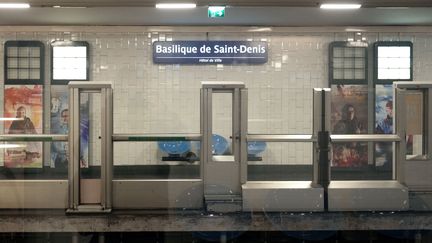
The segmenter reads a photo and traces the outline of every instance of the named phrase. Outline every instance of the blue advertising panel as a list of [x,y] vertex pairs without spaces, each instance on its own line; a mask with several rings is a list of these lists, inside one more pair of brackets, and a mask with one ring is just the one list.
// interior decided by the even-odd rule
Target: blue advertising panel
[[153,43],[153,62],[156,64],[262,64],[267,62],[268,58],[268,49],[267,42],[259,41],[157,41]]

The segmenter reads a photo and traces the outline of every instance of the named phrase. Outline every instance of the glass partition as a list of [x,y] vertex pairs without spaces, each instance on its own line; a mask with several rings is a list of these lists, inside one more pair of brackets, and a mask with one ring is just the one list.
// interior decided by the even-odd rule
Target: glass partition
[[233,94],[229,93],[219,93],[213,92],[212,96],[212,130],[214,143],[212,151],[214,155],[233,155],[233,108]]
[[80,187],[80,204],[96,204],[101,203],[101,151],[101,137],[102,133],[100,123],[101,125],[101,113],[99,109],[101,106],[101,93],[80,93],[80,124],[79,128],[80,132],[79,161],[80,167],[79,171]]
[[[283,88],[253,87],[248,89],[248,134],[278,134],[301,135],[311,135],[313,130],[313,123],[312,119],[313,107],[313,95],[312,88],[304,87],[297,88],[295,87]],[[313,172],[312,163],[313,165],[313,146],[311,142],[248,142],[248,180],[255,181],[308,181],[312,180]]]
[[114,179],[177,179],[200,178],[199,142],[181,141],[160,141],[158,142],[114,142]]
[[[198,81],[194,88],[184,88],[173,84],[161,83],[164,89],[149,88],[144,90],[131,90],[126,87],[120,87],[114,91],[116,95],[114,101],[114,134],[126,134],[135,135],[144,134],[154,137],[163,134],[171,134],[175,136],[182,134],[191,134],[200,135],[200,85]],[[153,141],[145,140],[114,141],[113,146],[114,179],[193,179],[200,178],[200,141],[176,140],[172,138],[165,140]],[[135,104],[143,104],[138,106]]]
[[9,142],[0,142],[0,180],[16,180],[29,179],[55,179],[63,177],[55,173],[50,169],[49,165],[43,165],[47,162],[43,160],[43,152],[42,147],[44,143],[41,142],[27,142],[13,141]]
[[421,91],[410,91],[410,93],[405,96],[406,108],[406,130],[408,135],[406,137],[407,146],[406,153],[406,160],[426,160],[428,156],[426,139],[423,135],[425,130],[428,123],[425,120],[424,98],[425,98],[424,92],[420,90]]
[[[268,143],[262,142],[265,146],[259,144],[254,145],[259,142],[250,142],[248,145],[248,181],[311,181],[313,177],[312,158],[312,143],[288,142],[274,142]],[[264,151],[257,153],[260,150]],[[259,148],[260,145],[262,149]]]
[[[393,113],[393,89],[391,84],[387,85],[377,85],[373,88],[370,88],[366,85],[332,85],[331,116],[331,130],[332,134],[349,135],[384,134],[394,134],[393,126],[394,124]],[[331,153],[331,174],[332,180],[392,180],[394,142],[362,142],[353,140],[349,142],[332,142]],[[368,109],[372,106],[375,109]]]
[[[2,133],[7,135],[30,136],[39,134],[43,134],[43,119],[44,115],[43,104],[43,87],[40,85],[5,85],[4,94],[4,106],[1,121]],[[52,144],[47,142],[43,142],[26,138],[26,139],[0,143],[0,179],[51,179],[66,178],[66,175],[57,174],[53,169],[49,157],[49,152],[43,149]]]

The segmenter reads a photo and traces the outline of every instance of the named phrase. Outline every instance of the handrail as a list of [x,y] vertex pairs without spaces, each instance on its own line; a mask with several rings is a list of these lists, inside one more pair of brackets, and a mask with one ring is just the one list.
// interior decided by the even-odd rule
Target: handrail
[[298,135],[278,134],[248,134],[247,137],[247,141],[250,142],[254,141],[273,142],[317,142],[317,138],[312,135]]
[[[335,143],[340,142],[400,142],[401,138],[395,134],[335,134],[330,135],[331,142]],[[247,134],[247,142],[255,141],[272,142],[317,142],[317,138],[312,135],[299,135],[277,134]]]
[[172,134],[166,133],[168,134],[114,134],[113,137],[113,141],[117,142],[132,141],[145,141],[143,142],[152,141],[200,141],[202,136],[201,134]]
[[[169,133],[165,134],[113,134],[113,141],[119,142],[124,141],[200,141],[202,136],[199,134],[172,134]],[[332,143],[343,142],[400,142],[401,138],[395,134],[332,134],[330,136]],[[312,135],[299,135],[277,134],[247,134],[247,142],[257,141],[272,142],[316,142],[317,138]],[[0,134],[0,142],[17,141],[27,142],[30,141],[39,141],[43,142],[56,141],[68,141],[68,135],[64,134]]]
[[66,134],[1,134],[0,137],[0,141],[6,142],[9,141],[20,141],[24,142],[33,141],[39,141],[43,142],[50,141],[67,141],[68,139],[68,135]]
[[348,134],[350,135],[344,134],[332,134],[331,136],[330,134],[331,142],[335,143],[336,142],[399,142],[402,140],[401,139],[398,135],[394,134]]

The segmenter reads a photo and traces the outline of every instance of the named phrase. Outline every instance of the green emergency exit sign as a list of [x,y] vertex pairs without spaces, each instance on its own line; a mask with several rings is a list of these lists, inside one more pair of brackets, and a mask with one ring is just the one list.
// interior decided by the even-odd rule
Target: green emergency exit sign
[[225,15],[225,7],[223,6],[209,6],[208,9],[208,17],[211,18],[223,18]]

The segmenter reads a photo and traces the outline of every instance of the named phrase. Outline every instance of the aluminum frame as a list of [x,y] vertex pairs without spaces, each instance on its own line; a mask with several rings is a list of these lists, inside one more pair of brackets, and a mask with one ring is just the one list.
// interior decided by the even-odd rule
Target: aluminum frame
[[[397,98],[396,102],[397,112],[403,115],[397,116],[396,125],[399,129],[401,138],[403,138],[396,148],[398,159],[398,170],[396,171],[396,175],[399,181],[400,181],[409,187],[410,191],[431,192],[432,190],[432,179],[429,172],[432,170],[432,141],[431,143],[432,135],[431,123],[432,119],[432,82],[419,81],[413,82],[394,82],[394,94]],[[424,120],[423,135],[425,144],[424,146],[426,159],[407,159],[406,154],[406,142],[405,137],[407,133],[406,127],[407,123],[405,115],[406,111],[405,100],[407,96],[413,94],[413,92],[422,92],[423,96],[423,112]]]
[[[201,152],[204,187],[204,197],[208,210],[221,211],[240,211],[238,204],[241,199],[241,184],[247,180],[247,142],[246,138],[247,126],[247,90],[243,82],[225,82],[203,81],[201,91],[201,129],[202,139]],[[213,124],[212,117],[213,93],[232,93],[232,156],[214,156],[212,153],[212,136]]]
[[[107,82],[99,82],[71,81],[68,86],[69,90],[69,107],[71,114],[69,122],[71,125],[69,131],[69,165],[68,169],[69,181],[69,192],[67,213],[104,213],[111,212],[112,204],[112,168],[113,164],[112,147],[113,116],[112,95],[111,83]],[[79,160],[80,146],[80,93],[101,93],[101,175],[100,204],[84,204],[80,202],[80,164]]]

